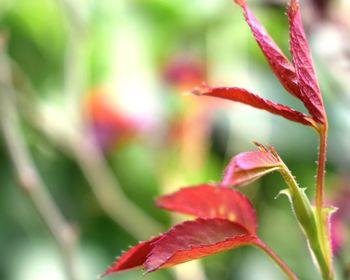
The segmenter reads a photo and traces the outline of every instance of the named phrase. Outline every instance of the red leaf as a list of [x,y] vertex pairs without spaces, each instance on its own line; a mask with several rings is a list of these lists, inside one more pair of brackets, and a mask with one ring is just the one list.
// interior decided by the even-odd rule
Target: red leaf
[[167,232],[162,239],[155,243],[153,248],[144,265],[146,272],[151,272],[158,269],[178,264],[209,255],[239,246],[252,244],[258,241],[257,237],[253,235],[249,235],[245,228],[241,227],[239,224],[222,219],[214,218],[216,219],[198,219],[194,221],[188,221],[174,227]]
[[204,95],[205,96],[217,97],[246,104],[259,109],[262,109],[274,114],[279,115],[290,120],[301,123],[305,125],[309,125],[313,126],[313,122],[310,117],[298,111],[292,109],[284,105],[273,102],[260,97],[242,88],[234,87],[211,87],[206,85],[202,85],[202,86],[193,90],[193,93],[200,96]]
[[241,153],[234,157],[230,162],[224,171],[224,175],[221,183],[224,185],[233,185],[231,186],[245,185],[255,180],[268,173],[278,170],[282,164],[278,156],[272,148],[269,149],[259,144],[260,150]]
[[243,245],[254,244],[259,244],[259,239],[254,235],[250,235],[245,228],[237,223],[218,218],[212,219],[204,219],[200,218],[196,220],[184,222],[173,227],[163,234],[148,241],[143,242],[133,247],[119,257],[117,261],[104,272],[101,277],[111,273],[133,268],[143,265],[147,273],[158,269],[174,265],[212,254]]
[[302,23],[299,8],[298,0],[291,0],[289,3],[287,12],[290,26],[290,45],[292,56],[293,64],[295,68],[298,83],[300,90],[300,97],[306,107],[315,120],[321,123],[325,123],[326,119],[326,115],[320,91],[311,56],[307,40]]
[[298,85],[295,71],[293,66],[287,57],[283,53],[261,24],[256,18],[244,0],[236,0],[235,2],[242,7],[244,14],[245,19],[249,26],[256,40],[267,60],[271,68],[275,75],[279,80],[283,87],[290,93],[295,96],[299,98],[300,96],[300,91]]
[[250,234],[256,234],[256,217],[254,208],[246,196],[236,190],[224,187],[219,187],[215,185],[203,184],[201,185],[184,188],[172,194],[161,196],[156,201],[157,206],[173,211],[175,211],[195,216],[201,218],[222,218],[239,223],[247,229]]
[[124,253],[119,257],[117,259],[106,271],[102,273],[99,277],[102,277],[109,274],[113,272],[121,271],[141,266],[143,265],[148,255],[153,247],[153,243],[157,241],[161,238],[161,236],[157,236],[147,241],[143,241],[139,243],[139,244],[132,247],[127,251]]

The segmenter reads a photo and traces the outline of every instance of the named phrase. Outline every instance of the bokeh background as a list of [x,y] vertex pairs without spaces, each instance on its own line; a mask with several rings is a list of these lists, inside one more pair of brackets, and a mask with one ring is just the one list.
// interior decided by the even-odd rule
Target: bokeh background
[[[318,142],[316,134],[309,128],[243,105],[192,96],[185,93],[205,80],[210,84],[242,86],[273,100],[303,111],[302,104],[286,93],[272,74],[243,19],[240,9],[229,0],[80,0],[0,0],[0,88],[1,97],[0,178],[0,280],[67,280],[65,267],[72,269],[75,280],[94,279],[128,246],[158,233],[183,218],[155,208],[153,201],[156,196],[188,185],[219,180],[226,164],[234,154],[253,148],[252,139],[275,147],[309,195],[313,194]],[[350,4],[348,0],[303,0],[301,4],[304,23],[311,47],[330,123],[329,146],[326,180],[328,203],[341,208],[335,216],[336,255],[335,260],[338,279],[350,279],[349,228],[350,200]],[[297,272],[301,279],[319,279],[311,260],[302,234],[293,216],[287,198],[274,198],[285,185],[278,174],[272,174],[242,189],[251,199],[257,210],[260,236]],[[281,272],[262,252],[250,247],[242,247],[170,269],[161,270],[144,277],[139,270],[112,275],[105,279],[194,280],[227,279],[283,279]],[[250,0],[251,7],[283,50],[288,53],[288,27],[285,15],[286,0]]]

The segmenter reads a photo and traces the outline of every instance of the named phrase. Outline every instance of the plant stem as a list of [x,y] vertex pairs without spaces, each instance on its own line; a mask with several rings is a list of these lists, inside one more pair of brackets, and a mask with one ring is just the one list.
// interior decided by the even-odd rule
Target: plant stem
[[[81,128],[74,129],[67,123],[62,131],[62,125],[51,120],[41,112],[34,101],[22,100],[22,110],[33,126],[46,136],[52,143],[76,161],[86,178],[93,193],[102,209],[115,223],[119,225],[135,238],[139,240],[144,240],[149,238],[149,237],[162,231],[162,226],[156,221],[145,213],[125,195],[119,182],[108,165],[100,148],[86,138]],[[30,111],[26,108],[30,105]]]
[[263,242],[260,240],[259,240],[254,244],[260,248],[271,257],[274,261],[285,273],[289,279],[294,280],[298,280],[298,278],[294,273],[282,259],[269,247]]
[[66,32],[67,37],[64,56],[63,87],[65,107],[70,117],[70,121],[79,126],[81,121],[80,112],[81,97],[87,90],[88,81],[87,78],[86,52],[87,36],[88,32],[87,27],[87,20],[84,14],[84,10],[87,6],[83,5],[85,1],[61,0],[56,0],[58,7],[62,9],[63,22]]
[[86,177],[96,198],[103,209],[114,221],[128,231],[131,235],[140,240],[144,240],[160,232],[162,228],[154,219],[146,214],[136,205],[128,199],[122,190],[118,181],[108,166],[99,148],[95,144],[83,137],[78,137],[77,139],[73,139],[69,145],[74,156],[82,171]]
[[322,247],[322,250],[325,256],[328,265],[329,273],[325,279],[333,279],[334,277],[332,262],[332,255],[330,242],[329,238],[328,227],[328,219],[327,214],[324,209],[324,183],[326,160],[327,144],[327,140],[328,124],[326,119],[325,124],[319,126],[318,132],[320,140],[319,147],[319,151],[317,167],[316,188],[315,194],[316,214],[316,219],[319,235],[320,242]]
[[88,181],[90,187],[100,206],[105,212],[114,222],[122,227],[134,237],[139,240],[144,240],[149,238],[149,237],[162,231],[162,227],[158,222],[148,215],[127,197],[121,187],[118,178],[116,178],[106,161],[102,152],[99,147],[87,139],[84,134],[82,128],[72,126],[68,123],[62,124],[45,115],[39,108],[35,101],[28,100],[22,97],[27,94],[23,94],[18,98],[22,98],[21,102],[22,111],[34,127],[47,137],[53,144],[75,160]]
[[66,277],[67,280],[73,280],[78,279],[75,259],[74,257],[75,245],[77,237],[73,229],[65,219],[48,192],[46,187],[36,168],[20,131],[18,117],[16,108],[12,99],[14,96],[11,81],[11,74],[4,54],[0,54],[1,65],[0,78],[0,114],[1,112],[0,120],[3,131],[5,142],[16,171],[20,185],[25,192],[45,224],[51,233],[58,246],[60,251]]
[[326,123],[320,127],[319,132],[320,141],[319,146],[318,165],[316,181],[316,187],[315,200],[317,212],[320,218],[322,215],[323,201],[324,187],[324,183],[325,167],[326,161],[327,139],[328,125],[326,121]]
[[[307,238],[310,247],[317,261],[320,271],[322,274],[323,279],[333,279],[333,272],[331,262],[330,243],[328,239],[328,229],[327,220],[325,217],[325,213],[322,207],[322,199],[321,202],[321,208],[313,208],[309,200],[302,189],[298,185],[294,177],[286,165],[282,162],[282,167],[280,171],[283,177],[290,189],[290,199],[296,216]],[[321,140],[324,146],[320,150],[324,157],[320,156],[323,167],[325,162],[325,140]],[[324,166],[321,172],[318,172],[322,177],[323,182],[324,171]]]

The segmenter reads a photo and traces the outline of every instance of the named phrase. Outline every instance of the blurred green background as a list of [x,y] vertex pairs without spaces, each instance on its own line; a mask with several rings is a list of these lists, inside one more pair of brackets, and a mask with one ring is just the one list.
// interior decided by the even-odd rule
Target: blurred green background
[[[0,280],[66,280],[59,248],[23,185],[30,188],[38,185],[51,197],[59,221],[69,227],[63,234],[69,242],[68,255],[73,255],[72,260],[66,258],[76,272],[76,279],[94,279],[128,246],[158,233],[183,218],[155,208],[153,200],[156,196],[188,185],[219,180],[226,164],[233,155],[254,148],[251,141],[255,140],[275,147],[309,195],[313,195],[318,141],[315,133],[310,129],[265,112],[238,104],[191,96],[184,93],[205,80],[210,84],[242,86],[262,96],[304,111],[302,104],[286,93],[270,70],[241,15],[241,10],[229,0],[80,0],[0,0],[0,81],[3,133],[0,138]],[[347,0],[321,1],[301,1],[305,27],[309,38],[330,124],[326,185],[329,204],[338,206],[341,210],[337,216],[338,243],[335,259],[337,279],[349,279],[350,261],[349,249],[350,175],[350,37],[349,4]],[[319,279],[308,252],[303,236],[294,219],[287,198],[274,199],[284,183],[278,174],[272,174],[242,189],[251,199],[257,210],[260,237],[283,258],[302,279]],[[176,270],[166,269],[147,275],[150,280],[223,279],[283,279],[281,272],[262,252],[250,247],[242,247],[179,266]],[[286,1],[251,0],[251,7],[279,45],[288,54],[288,24],[284,14]],[[110,275],[106,279],[145,279],[140,270]],[[23,145],[15,155],[25,159],[18,162],[25,174],[17,174],[9,152]]]

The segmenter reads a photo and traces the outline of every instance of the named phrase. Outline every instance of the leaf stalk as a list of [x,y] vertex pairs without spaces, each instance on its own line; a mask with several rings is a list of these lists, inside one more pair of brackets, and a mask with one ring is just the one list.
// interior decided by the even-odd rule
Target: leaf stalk
[[287,275],[288,279],[294,280],[298,280],[298,278],[294,273],[282,259],[269,247],[263,242],[260,240],[259,240],[254,244],[258,247],[263,250],[266,254],[270,256],[273,261],[281,268],[286,275]]

